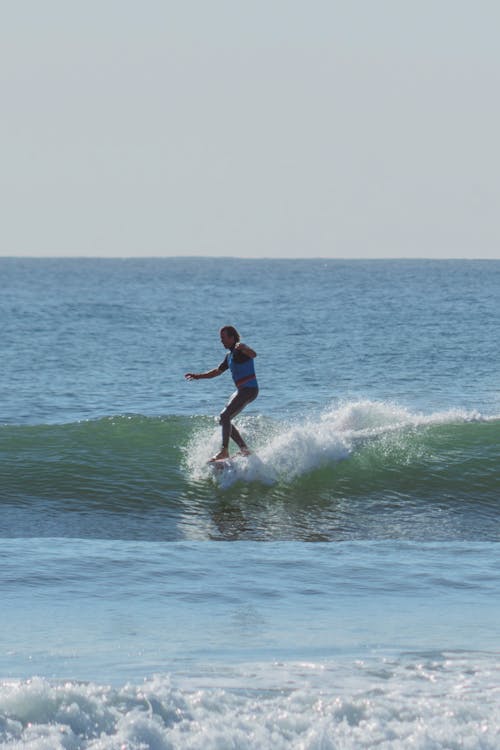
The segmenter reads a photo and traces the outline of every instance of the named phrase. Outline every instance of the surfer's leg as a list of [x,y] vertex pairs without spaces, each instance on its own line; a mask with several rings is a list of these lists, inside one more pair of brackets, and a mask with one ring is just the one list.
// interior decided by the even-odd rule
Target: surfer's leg
[[245,442],[236,428],[232,423],[231,425],[231,430],[230,435],[231,439],[235,442],[242,451],[248,448],[247,447]]
[[223,451],[228,451],[229,439],[233,439],[241,450],[248,449],[245,442],[236,428],[232,425],[231,420],[240,413],[245,406],[255,400],[258,394],[258,388],[245,388],[236,392],[232,397],[220,416],[220,423],[222,427],[222,441]]
[[232,418],[238,414],[245,405],[245,401],[242,397],[243,391],[237,391],[232,397],[220,415],[220,423],[222,427],[222,442],[223,450],[228,450],[229,442],[230,438],[233,438],[234,432],[241,439],[241,437],[237,431],[231,423]]

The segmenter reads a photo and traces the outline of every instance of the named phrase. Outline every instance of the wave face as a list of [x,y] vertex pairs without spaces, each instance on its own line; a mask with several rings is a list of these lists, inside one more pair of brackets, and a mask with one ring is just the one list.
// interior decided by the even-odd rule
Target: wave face
[[215,474],[205,461],[218,447],[221,430],[213,418],[176,416],[157,418],[129,415],[60,425],[0,426],[0,498],[3,508],[0,530],[2,536],[66,536],[156,539],[288,539],[317,540],[402,538],[407,539],[500,539],[496,520],[500,501],[500,470],[498,460],[500,419],[455,409],[426,415],[414,413],[387,402],[355,401],[325,409],[317,418],[310,417],[283,423],[259,417],[243,417],[239,421],[255,452],[250,458],[236,458],[230,468]]

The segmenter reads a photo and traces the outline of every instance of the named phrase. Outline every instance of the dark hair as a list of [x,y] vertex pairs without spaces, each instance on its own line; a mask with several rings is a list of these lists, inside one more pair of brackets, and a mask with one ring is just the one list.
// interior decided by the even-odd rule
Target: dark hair
[[236,329],[232,326],[227,325],[229,326],[223,326],[220,332],[221,334],[223,330],[237,342],[241,341],[240,340],[240,335]]

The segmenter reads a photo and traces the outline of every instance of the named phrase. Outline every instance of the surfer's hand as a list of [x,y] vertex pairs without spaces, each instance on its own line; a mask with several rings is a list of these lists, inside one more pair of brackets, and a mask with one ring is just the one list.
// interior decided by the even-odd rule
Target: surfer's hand
[[188,380],[197,380],[199,376],[197,374],[193,373],[186,373],[185,375],[185,379]]

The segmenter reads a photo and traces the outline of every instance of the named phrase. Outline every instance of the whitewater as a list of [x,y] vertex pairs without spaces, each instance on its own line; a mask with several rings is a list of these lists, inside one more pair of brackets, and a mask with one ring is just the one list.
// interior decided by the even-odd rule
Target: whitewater
[[[0,419],[0,747],[39,750],[162,750],[174,748],[419,749],[495,750],[499,747],[500,493],[500,352],[498,346],[500,262],[492,261],[243,261],[228,259],[102,260],[0,259],[3,386]],[[221,440],[218,414],[232,391],[230,378],[186,384],[183,372],[209,369],[223,359],[217,329],[233,323],[258,354],[259,398],[237,419],[254,453],[216,474],[206,464]]]

